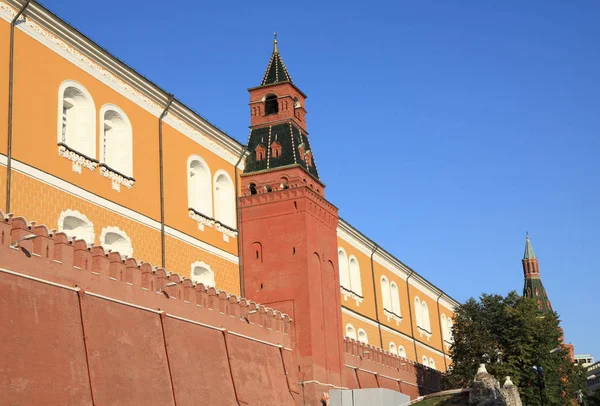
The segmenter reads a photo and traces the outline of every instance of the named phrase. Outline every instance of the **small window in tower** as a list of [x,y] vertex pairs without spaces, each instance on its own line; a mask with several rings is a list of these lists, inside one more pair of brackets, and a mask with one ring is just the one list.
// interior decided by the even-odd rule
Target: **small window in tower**
[[277,97],[276,95],[270,95],[266,97],[265,102],[265,115],[268,115],[277,114],[279,110],[278,102]]
[[248,187],[250,191],[250,194],[253,195],[257,194],[256,184],[254,183],[250,183]]

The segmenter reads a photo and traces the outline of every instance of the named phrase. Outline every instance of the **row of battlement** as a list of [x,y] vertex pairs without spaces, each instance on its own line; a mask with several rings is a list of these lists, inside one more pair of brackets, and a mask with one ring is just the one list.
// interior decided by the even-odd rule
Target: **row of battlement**
[[[291,321],[289,316],[278,311],[214,288],[194,283],[189,279],[134,258],[124,258],[117,252],[106,251],[102,246],[89,245],[82,239],[70,239],[65,233],[56,231],[14,215],[5,215],[0,210],[0,249],[19,250],[24,249],[23,253],[19,253],[21,267],[27,270],[30,276],[40,277],[39,272],[45,272],[43,276],[56,283],[64,283],[58,273],[51,270],[71,271],[68,275],[68,281],[77,286],[94,290],[93,286],[101,286],[93,280],[103,280],[159,294],[151,297],[150,302],[160,304],[159,300],[176,299],[180,306],[186,306],[186,311],[178,316],[189,317],[191,306],[212,310],[246,324],[259,326],[289,336]],[[123,300],[116,284],[104,284],[102,292],[95,292],[111,297],[115,294],[115,299]],[[175,300],[169,300],[160,307],[168,307],[170,313],[177,315]],[[86,272],[72,272],[73,270]]]

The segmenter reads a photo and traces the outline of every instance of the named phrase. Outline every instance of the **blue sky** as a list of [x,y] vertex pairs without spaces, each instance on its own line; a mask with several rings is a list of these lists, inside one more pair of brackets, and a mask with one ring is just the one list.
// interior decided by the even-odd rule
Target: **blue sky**
[[242,143],[247,141],[249,120],[247,88],[259,85],[272,49],[272,31],[279,32],[279,48],[294,82],[308,95],[307,120],[315,158],[329,200],[338,206],[342,217],[459,301],[484,292],[505,294],[524,285],[521,264],[525,240],[525,230],[529,231],[549,297],[562,318],[566,341],[573,343],[577,352],[600,356],[600,325],[597,321],[600,275],[597,256],[600,244],[600,188],[598,158],[600,151],[600,3],[593,1],[508,1],[270,2],[216,2],[178,1],[171,4],[154,0],[102,1],[44,0],[44,5]]

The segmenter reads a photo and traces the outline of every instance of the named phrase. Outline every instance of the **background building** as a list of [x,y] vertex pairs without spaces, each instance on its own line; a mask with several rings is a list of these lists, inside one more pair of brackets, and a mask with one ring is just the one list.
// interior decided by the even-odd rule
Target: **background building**
[[[253,128],[247,148],[212,124],[37,3],[31,2],[17,20],[17,13],[26,3],[21,0],[4,0],[0,2],[1,32],[0,53],[5,60],[1,65],[0,112],[6,125],[0,127],[0,209],[37,221],[74,238],[150,262],[203,284],[252,298],[255,293],[245,288],[240,247],[252,247],[253,241],[241,241],[238,196],[253,195],[252,184],[242,188],[241,173],[268,171],[272,163],[292,159],[311,182],[307,185],[317,194],[324,195],[306,128],[305,94],[294,84],[275,45],[261,85],[250,90],[250,109]],[[335,227],[336,245],[332,265],[339,276],[341,316],[339,337],[346,336],[444,372],[448,368],[453,309],[458,303],[341,218]],[[290,91],[273,98],[269,91],[276,86]],[[275,182],[270,187],[286,186],[281,182]],[[14,38],[9,34],[14,22]],[[266,189],[256,193],[264,197]]]
[[587,367],[595,363],[594,358],[594,357],[589,354],[582,354],[578,355],[574,356],[575,363],[576,363],[583,366],[583,367]]
[[592,394],[600,388],[600,362],[596,362],[586,366],[586,373],[588,389],[588,394]]

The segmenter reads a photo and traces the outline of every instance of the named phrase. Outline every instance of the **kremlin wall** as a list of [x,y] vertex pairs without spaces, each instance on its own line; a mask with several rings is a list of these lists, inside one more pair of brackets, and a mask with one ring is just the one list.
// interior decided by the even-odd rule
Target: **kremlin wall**
[[307,127],[306,95],[295,85],[275,42],[263,79],[250,89],[250,133],[244,146],[35,1],[0,0],[0,97],[0,279],[2,320],[8,327],[8,343],[2,347],[0,400],[13,404],[157,404],[198,404],[198,397],[213,405],[318,404],[321,394],[332,388],[391,388],[414,397],[440,389],[440,375],[449,368],[454,299],[338,216],[344,210],[328,200],[317,166],[319,151],[312,151]]

